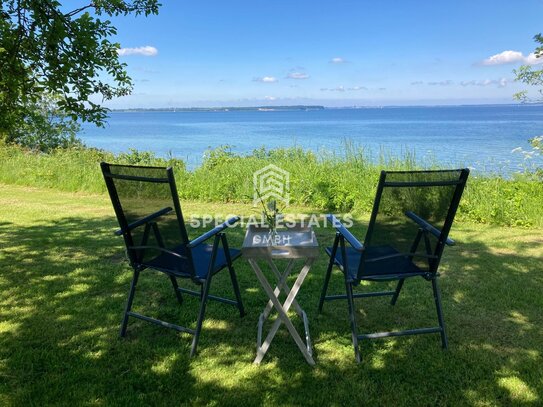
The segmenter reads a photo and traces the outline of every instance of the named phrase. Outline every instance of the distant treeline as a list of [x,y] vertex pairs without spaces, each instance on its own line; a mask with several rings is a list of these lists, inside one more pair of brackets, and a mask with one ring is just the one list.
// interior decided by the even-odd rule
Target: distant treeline
[[246,107],[212,107],[208,108],[202,107],[176,107],[154,108],[140,108],[118,109],[111,109],[115,112],[149,111],[168,112],[205,112],[228,111],[276,111],[299,110],[322,110],[326,107],[315,105],[296,105],[294,106],[268,106]]

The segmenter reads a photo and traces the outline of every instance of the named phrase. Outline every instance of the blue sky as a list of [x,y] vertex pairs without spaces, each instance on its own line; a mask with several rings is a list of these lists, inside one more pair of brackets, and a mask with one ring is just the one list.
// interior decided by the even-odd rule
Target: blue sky
[[502,1],[472,0],[441,0],[307,1],[303,0],[249,1],[191,1],[163,0],[159,16],[113,18],[118,30],[116,40],[122,45],[121,58],[135,82],[134,94],[107,103],[110,107],[241,106],[297,104],[321,104],[327,106],[352,106],[485,103],[511,103],[513,94],[522,88],[514,79],[513,70],[523,63],[538,63],[530,54],[535,48],[533,35],[543,31],[543,0]]

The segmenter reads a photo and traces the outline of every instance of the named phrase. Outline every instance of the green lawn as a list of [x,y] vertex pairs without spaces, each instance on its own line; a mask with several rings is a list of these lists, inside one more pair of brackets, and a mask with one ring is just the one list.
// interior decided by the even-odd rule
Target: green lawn
[[[308,314],[317,364],[315,368],[307,365],[284,327],[280,329],[262,365],[254,366],[256,325],[266,297],[245,259],[235,263],[247,315],[241,320],[236,308],[210,302],[196,358],[189,358],[190,336],[132,319],[125,340],[117,335],[131,276],[119,238],[112,236],[116,224],[107,196],[70,193],[0,184],[0,405],[142,405],[146,404],[237,405],[504,405],[543,404],[543,230],[499,227],[464,223],[454,225],[452,236],[459,244],[446,250],[442,265],[441,290],[451,349],[442,352],[438,334],[380,340],[361,343],[362,363],[355,364],[345,302],[326,303],[323,315],[317,315],[316,308],[327,262],[324,251],[303,285],[298,300]],[[395,308],[384,297],[356,301],[359,328],[366,332],[424,326],[435,322],[431,285],[421,279],[408,281]],[[174,322],[195,326],[198,301],[188,297],[183,307],[178,306],[167,277],[148,271],[141,276],[134,309]],[[184,205],[185,213],[252,213],[249,206],[190,203]],[[212,294],[231,295],[227,273],[221,273],[212,286]],[[317,233],[321,246],[329,245],[333,237],[332,229],[318,229]],[[240,246],[244,231],[239,228],[229,231],[231,246]],[[330,289],[341,292],[342,280],[336,271]],[[359,221],[353,231],[361,236],[363,221]]]

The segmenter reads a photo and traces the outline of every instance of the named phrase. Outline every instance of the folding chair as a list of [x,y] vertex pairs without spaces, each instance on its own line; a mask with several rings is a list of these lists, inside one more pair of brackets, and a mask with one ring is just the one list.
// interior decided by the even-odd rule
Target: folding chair
[[[332,247],[328,247],[326,251],[330,258],[319,303],[318,312],[322,312],[324,301],[347,299],[352,338],[356,361],[360,361],[358,342],[363,339],[371,339],[396,336],[432,333],[440,333],[443,348],[447,348],[448,344],[437,279],[439,275],[438,268],[445,245],[453,245],[454,241],[448,237],[469,173],[468,168],[457,170],[427,171],[382,171],[380,177],[372,212],[363,245],[334,215],[328,215],[328,219],[336,229],[336,236]],[[439,326],[400,331],[359,334],[354,309],[354,298],[382,296],[392,296],[391,304],[395,305],[406,279],[419,276],[431,282]],[[353,289],[362,281],[386,282],[397,279],[396,289],[392,291],[354,293]],[[332,270],[334,264],[343,272],[346,294],[326,296]]]
[[[185,225],[178,196],[172,168],[119,165],[108,164],[103,162],[101,168],[120,228],[115,234],[123,236],[128,258],[133,271],[133,277],[120,332],[121,337],[125,337],[129,318],[132,317],[175,330],[192,334],[191,356],[195,355],[208,299],[216,300],[237,307],[242,317],[245,313],[235,272],[232,264],[242,253],[238,250],[229,248],[224,230],[239,221],[239,217],[234,217],[190,242]],[[197,296],[200,300],[200,307],[195,330],[136,313],[131,310],[137,283],[141,272],[147,269],[154,270],[166,274],[170,280],[179,304],[183,301],[182,293]],[[236,300],[221,298],[209,294],[212,277],[226,267],[229,272]],[[198,291],[189,290],[178,286],[177,278],[186,279],[200,287]],[[204,243],[213,238],[213,245]]]

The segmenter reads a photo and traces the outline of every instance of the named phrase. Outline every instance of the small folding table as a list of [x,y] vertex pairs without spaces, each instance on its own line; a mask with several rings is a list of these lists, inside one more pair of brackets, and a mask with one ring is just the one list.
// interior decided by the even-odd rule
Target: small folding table
[[[250,225],[247,231],[242,248],[242,254],[247,259],[269,299],[268,303],[259,317],[257,337],[257,355],[253,363],[259,364],[265,355],[277,331],[283,322],[308,363],[314,366],[314,362],[307,315],[296,300],[297,295],[304,280],[318,255],[318,245],[316,237],[310,227],[297,226],[272,233],[268,228]],[[297,314],[302,318],[305,332],[305,344],[288,316],[288,312],[292,305]],[[262,342],[262,332],[264,323],[270,315],[273,309],[277,310],[278,317],[273,324],[263,343]],[[277,282],[274,290],[258,263],[260,261],[267,262],[276,278]],[[303,259],[305,262],[292,287],[287,284],[287,279],[292,272],[297,259]],[[285,271],[281,272],[274,261],[278,259],[289,259]],[[287,297],[282,305],[279,296],[282,291]]]

